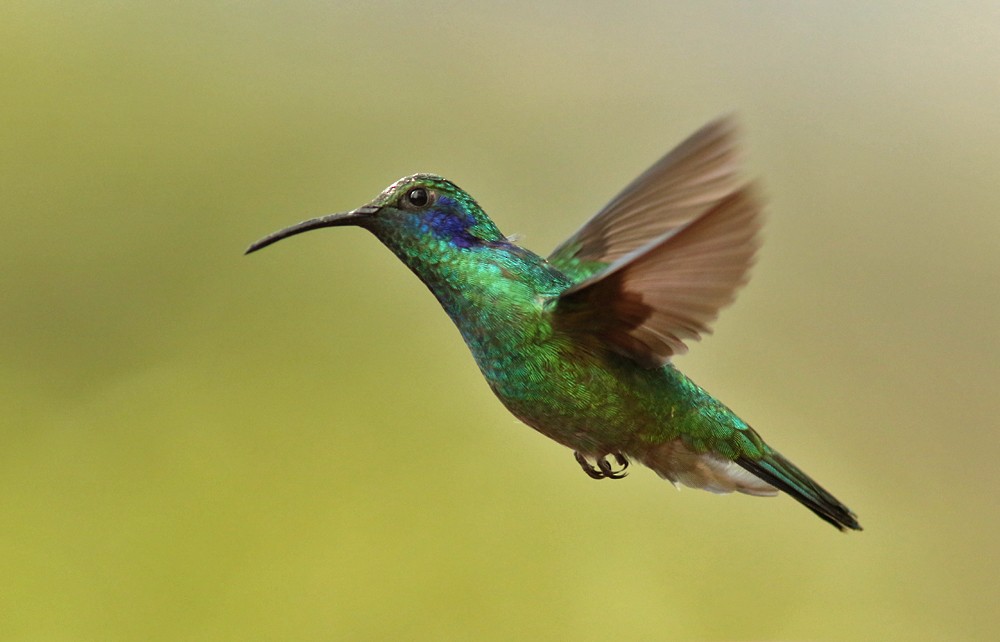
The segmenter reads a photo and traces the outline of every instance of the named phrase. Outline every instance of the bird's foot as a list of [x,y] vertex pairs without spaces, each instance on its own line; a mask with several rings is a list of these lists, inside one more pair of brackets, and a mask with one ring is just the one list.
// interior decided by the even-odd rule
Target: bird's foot
[[[626,469],[629,467],[629,460],[621,453],[611,453],[596,458],[597,465],[596,469],[581,452],[575,451],[574,456],[577,462],[588,476],[598,480],[607,478],[612,479],[621,479],[627,475]],[[614,469],[610,460],[612,456],[620,467],[617,471]]]
[[[629,463],[628,459],[622,454],[618,452],[601,457],[597,460],[598,466],[605,477],[612,479],[620,479],[626,476]],[[614,470],[609,459],[612,455],[620,467],[618,470]]]

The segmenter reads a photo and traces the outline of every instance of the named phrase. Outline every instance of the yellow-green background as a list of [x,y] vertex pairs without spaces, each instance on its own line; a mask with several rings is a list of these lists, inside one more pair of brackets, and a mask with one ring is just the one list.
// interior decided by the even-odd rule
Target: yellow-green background
[[[644,639],[987,640],[998,627],[998,378],[1000,299],[1000,13],[994,3],[700,2],[610,6],[588,3],[87,2],[9,2],[0,15],[0,640]],[[362,204],[399,176],[421,170],[444,174],[472,192],[505,230],[544,254],[667,149],[710,118],[733,110],[743,123],[751,168],[770,197],[766,241],[751,283],[680,366],[858,512],[866,531],[841,536],[793,501],[679,491],[637,466],[627,481],[595,483],[581,473],[568,451],[519,424],[493,399],[457,334],[431,296],[392,256],[361,230],[328,230],[290,240],[249,258],[240,255],[249,241],[301,219]]]

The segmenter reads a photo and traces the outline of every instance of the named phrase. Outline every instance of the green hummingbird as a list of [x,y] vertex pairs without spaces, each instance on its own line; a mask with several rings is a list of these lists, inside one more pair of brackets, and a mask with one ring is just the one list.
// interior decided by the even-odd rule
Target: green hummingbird
[[753,186],[739,176],[740,158],[735,128],[730,119],[720,119],[702,128],[644,172],[546,259],[520,246],[502,232],[468,193],[436,174],[415,174],[394,182],[368,204],[346,212],[310,219],[269,235],[249,247],[248,254],[294,234],[325,227],[358,226],[369,230],[429,288],[458,328],[494,394],[518,419],[571,450],[584,472],[594,479],[621,479],[631,460],[639,461],[669,481],[718,493],[738,492],[765,497],[784,491],[838,529],[862,530],[854,513],[769,445],[746,422],[675,368],[670,358],[687,350],[686,343],[699,338],[746,280],[757,249],[762,207]]

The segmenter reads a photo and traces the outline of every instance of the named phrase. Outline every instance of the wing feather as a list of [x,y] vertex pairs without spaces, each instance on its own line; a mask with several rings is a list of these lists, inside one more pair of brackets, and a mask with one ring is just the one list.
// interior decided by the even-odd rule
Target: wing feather
[[750,186],[744,186],[722,198],[709,209],[687,224],[669,229],[651,242],[622,256],[605,270],[569,288],[557,300],[553,316],[556,326],[566,331],[589,335],[648,368],[663,365],[672,355],[686,352],[685,341],[695,339],[708,332],[720,308],[732,301],[738,288],[745,283],[758,245],[757,235],[762,218],[760,203]]
[[722,118],[703,127],[639,176],[573,235],[557,248],[548,261],[574,279],[583,279],[622,257],[647,245],[650,241],[695,219],[738,189],[741,185],[738,173],[740,161],[735,125],[730,118]]

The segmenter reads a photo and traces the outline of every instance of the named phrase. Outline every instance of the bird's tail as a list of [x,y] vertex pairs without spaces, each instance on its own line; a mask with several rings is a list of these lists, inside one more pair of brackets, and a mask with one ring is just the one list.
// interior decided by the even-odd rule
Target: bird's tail
[[744,457],[737,459],[736,463],[757,477],[789,495],[812,511],[821,518],[842,531],[846,529],[862,530],[855,514],[832,495],[780,454],[770,450],[762,459],[754,460]]

